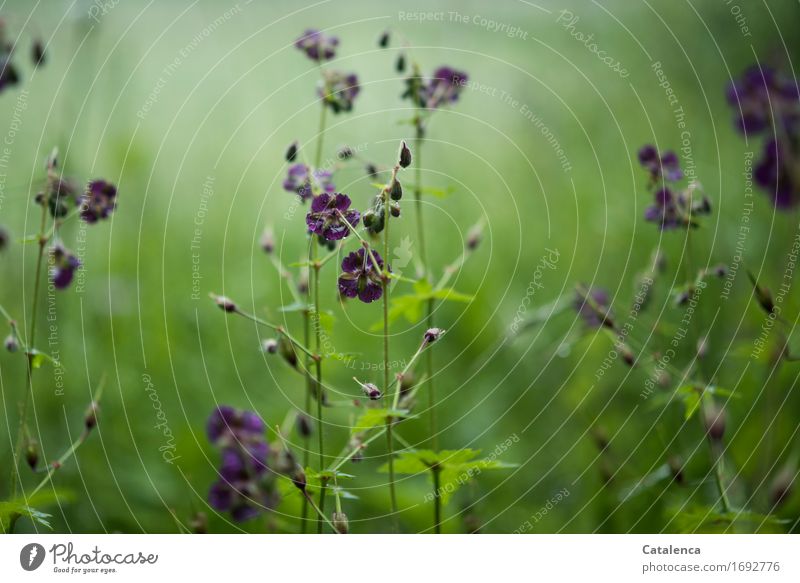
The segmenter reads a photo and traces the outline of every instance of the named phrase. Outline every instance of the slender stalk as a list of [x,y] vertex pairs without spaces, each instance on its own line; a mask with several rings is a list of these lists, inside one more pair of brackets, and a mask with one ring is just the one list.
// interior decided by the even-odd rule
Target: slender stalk
[[440,469],[437,465],[431,468],[433,476],[434,488],[434,530],[435,534],[441,534],[441,509],[440,486]]
[[[313,381],[309,373],[311,362],[311,358],[307,356],[306,361],[306,390],[304,408],[304,414],[310,414],[311,408],[311,395],[313,388]],[[308,346],[310,339],[310,316],[307,304],[303,312],[304,334],[304,343]],[[308,499],[304,495],[302,505],[301,533],[305,535],[307,528],[308,506]],[[306,436],[304,440],[303,464],[305,470],[309,465],[310,451],[310,436]],[[317,431],[321,431],[318,425]]]
[[[384,199],[384,249],[383,304],[383,330],[384,386],[385,403],[388,407],[390,400],[389,389],[390,383],[389,366],[390,360],[389,337],[389,305],[390,281],[388,274],[390,219],[391,217],[389,192],[396,179],[397,167],[395,167],[389,187],[384,189],[383,193]],[[397,503],[395,487],[393,439],[393,419],[387,415],[386,422],[386,433],[387,437],[390,503],[394,530],[397,531]],[[397,392],[399,393],[399,386]]]

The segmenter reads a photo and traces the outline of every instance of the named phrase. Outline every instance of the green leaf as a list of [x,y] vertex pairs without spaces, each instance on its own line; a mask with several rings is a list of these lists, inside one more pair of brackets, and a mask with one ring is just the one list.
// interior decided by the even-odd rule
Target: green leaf
[[403,410],[380,408],[367,410],[359,417],[350,432],[354,434],[382,425],[386,423],[387,418],[408,418],[409,410]]
[[699,409],[701,401],[701,397],[700,393],[696,392],[692,392],[684,398],[684,407],[685,405],[684,417],[685,421],[689,421]]
[[788,519],[779,519],[773,516],[744,511],[735,510],[727,513],[722,513],[706,506],[696,506],[696,507],[677,509],[673,511],[674,517],[673,519],[680,533],[776,533],[785,532],[787,527],[792,521]]
[[0,502],[0,532],[8,532],[12,516],[17,515],[29,518],[34,522],[52,530],[49,520],[52,515],[41,511],[34,506],[43,507],[58,503],[70,502],[74,497],[69,490],[55,490],[51,489],[47,491],[41,491],[27,499],[19,498],[13,500]]

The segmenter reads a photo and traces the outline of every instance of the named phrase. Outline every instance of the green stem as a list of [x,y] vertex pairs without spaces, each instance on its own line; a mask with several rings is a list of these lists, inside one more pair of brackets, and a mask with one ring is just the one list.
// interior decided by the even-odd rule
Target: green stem
[[[312,235],[311,248],[311,259],[313,275],[313,283],[312,283],[314,298],[313,319],[312,323],[315,334],[315,345],[317,353],[321,353],[321,334],[319,290],[320,269],[316,262],[318,244],[316,240],[316,235]],[[318,426],[318,444],[319,466],[321,471],[325,466],[324,455],[323,410],[322,402],[324,397],[322,381],[322,372],[321,359],[315,359],[317,412]],[[324,508],[326,490],[324,481],[322,480],[320,490],[320,508]],[[318,523],[318,532],[322,532],[322,522],[321,519]]]
[[[383,193],[384,199],[384,244],[383,297],[383,321],[384,395],[385,403],[387,407],[390,400],[389,388],[390,384],[389,366],[390,362],[389,337],[389,306],[390,280],[388,276],[389,246],[390,220],[391,216],[389,192],[396,178],[397,168],[395,167],[389,188],[384,189]],[[387,415],[386,424],[386,429],[388,452],[388,459],[390,502],[394,530],[397,531],[397,503],[395,487],[393,439],[393,419]],[[399,393],[399,386],[397,392]]]
[[431,470],[433,475],[434,489],[434,530],[435,534],[441,534],[441,509],[440,486],[440,470],[438,466],[434,466]]
[[[311,395],[313,388],[313,382],[310,374],[311,358],[307,356],[306,361],[306,389],[304,409],[304,413],[310,416],[311,408]],[[304,343],[308,345],[310,338],[310,319],[308,307],[303,311],[304,329]],[[305,535],[307,527],[308,505],[307,497],[303,496],[302,508],[301,533]],[[304,469],[309,466],[310,450],[310,436],[305,436],[304,441],[303,463]]]

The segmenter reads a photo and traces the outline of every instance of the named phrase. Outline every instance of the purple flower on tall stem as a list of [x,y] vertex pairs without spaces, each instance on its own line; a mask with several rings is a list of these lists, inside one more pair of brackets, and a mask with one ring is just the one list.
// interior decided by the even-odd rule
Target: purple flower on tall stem
[[593,328],[598,328],[602,326],[613,327],[613,316],[610,306],[610,298],[608,293],[605,289],[599,288],[592,288],[587,290],[583,286],[579,286],[576,291],[576,296],[573,305],[578,314],[584,321],[587,326]]
[[318,94],[323,101],[323,104],[331,108],[334,114],[352,111],[354,100],[358,96],[360,89],[357,76],[353,73],[345,73],[338,71],[325,71],[323,80],[318,90]]
[[313,197],[315,191],[323,193],[331,193],[335,192],[335,186],[332,181],[332,172],[322,169],[317,169],[312,172],[307,165],[300,163],[289,167],[287,175],[283,183],[283,187],[286,191],[296,193],[303,202]]
[[69,286],[73,279],[75,271],[80,267],[81,263],[75,255],[59,243],[53,246],[50,252],[51,260],[51,265],[50,274],[53,285],[58,289],[65,289]]
[[727,101],[735,109],[734,124],[742,133],[757,134],[774,125],[774,121],[780,121],[786,129],[792,129],[800,119],[800,94],[796,80],[782,75],[771,67],[752,66],[743,73],[740,79],[733,81],[729,86],[727,92]]
[[81,218],[87,223],[92,224],[109,217],[116,207],[116,198],[117,190],[114,185],[102,179],[90,181],[81,202]]
[[263,508],[272,508],[277,502],[277,495],[273,486],[273,477],[268,471],[269,446],[264,436],[265,425],[263,421],[256,413],[249,411],[240,411],[228,406],[220,406],[212,412],[207,423],[207,433],[210,441],[221,448],[221,465],[219,471],[219,478],[210,488],[208,497],[210,505],[218,511],[229,511],[235,521],[241,522],[257,516]]
[[382,272],[384,263],[380,255],[375,251],[370,252],[377,264],[378,270],[373,262],[369,252],[365,248],[360,249],[347,255],[343,260],[341,266],[343,272],[338,279],[338,287],[341,295],[351,298],[358,297],[362,302],[370,303],[380,298],[383,292],[383,285]]
[[798,173],[793,174],[792,167],[793,162],[787,148],[774,139],[770,139],[765,142],[762,157],[755,165],[753,175],[756,183],[769,193],[772,197],[774,206],[779,209],[789,209],[800,203],[800,184],[795,183]]
[[316,29],[307,29],[295,42],[295,47],[304,52],[312,60],[319,62],[333,59],[339,43],[339,38],[331,35],[327,35]]
[[347,223],[352,227],[356,226],[360,219],[359,211],[350,209],[351,200],[346,194],[338,193],[331,195],[323,193],[313,199],[310,212],[306,215],[306,220],[309,231],[328,241],[336,241],[345,238],[350,232]]
[[428,82],[425,94],[426,103],[426,107],[431,108],[437,108],[443,105],[455,103],[468,80],[468,74],[446,66],[438,68],[435,72],[432,79]]
[[677,181],[684,177],[677,155],[672,151],[666,151],[660,156],[654,145],[645,145],[639,150],[638,157],[641,165],[649,171],[653,180],[656,181],[661,178],[667,181]]

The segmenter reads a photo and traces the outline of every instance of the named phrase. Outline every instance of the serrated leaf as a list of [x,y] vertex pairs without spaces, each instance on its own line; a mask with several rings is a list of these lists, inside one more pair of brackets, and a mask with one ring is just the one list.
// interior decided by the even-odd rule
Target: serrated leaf
[[380,408],[367,410],[359,417],[350,432],[354,434],[382,425],[386,423],[387,418],[408,418],[408,410],[404,410]]
[[674,521],[680,533],[719,533],[730,532],[749,533],[776,533],[785,532],[787,527],[793,521],[786,519],[780,519],[773,516],[744,511],[733,511],[725,513],[718,512],[711,508],[703,506],[689,507],[674,511]]
[[7,532],[10,524],[10,520],[12,516],[17,515],[31,519],[32,521],[52,530],[49,519],[52,515],[37,509],[36,507],[42,507],[57,503],[65,503],[75,498],[69,490],[55,490],[51,489],[47,491],[41,491],[33,496],[27,497],[27,500],[18,498],[14,500],[0,502],[0,532]]

